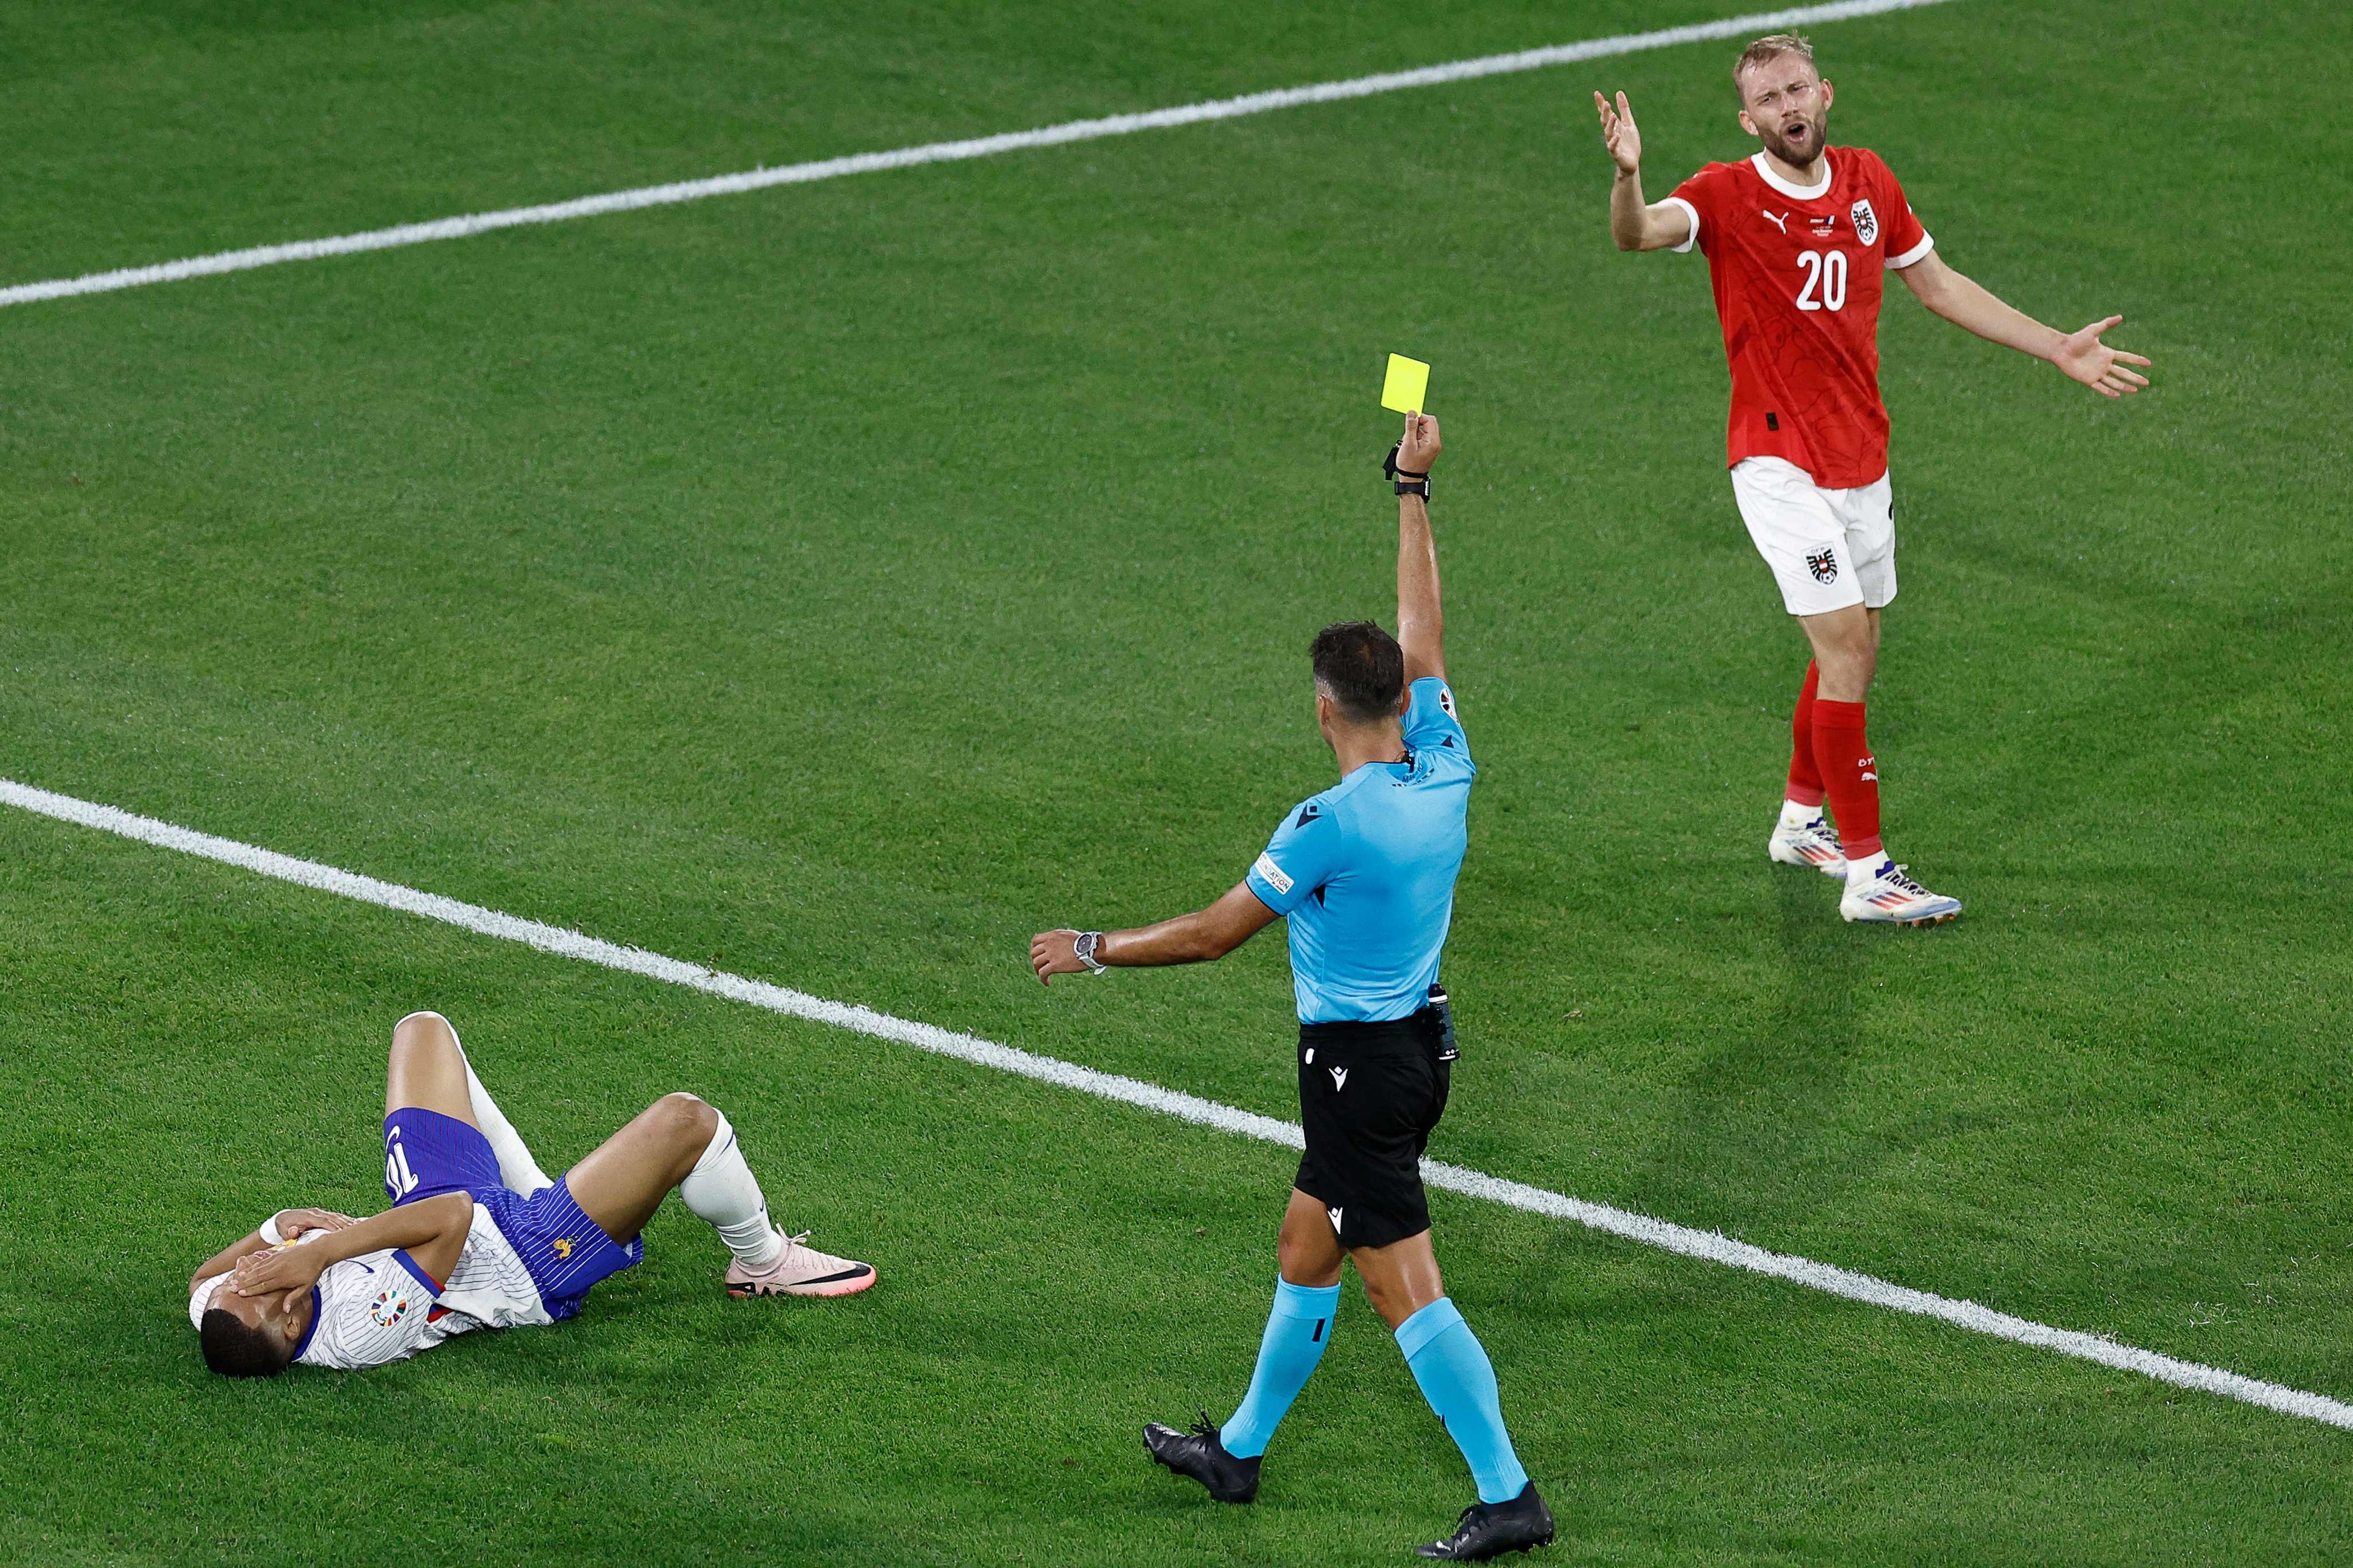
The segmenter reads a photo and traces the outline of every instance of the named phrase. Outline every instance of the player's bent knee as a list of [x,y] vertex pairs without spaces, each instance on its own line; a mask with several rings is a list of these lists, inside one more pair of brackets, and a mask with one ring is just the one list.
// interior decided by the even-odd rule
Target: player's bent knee
[[439,1047],[446,1045],[454,1047],[457,1039],[454,1028],[444,1016],[433,1011],[421,1010],[404,1016],[395,1026],[393,1040],[396,1048]]
[[717,1128],[718,1119],[716,1110],[692,1093],[676,1091],[664,1096],[654,1103],[649,1113],[658,1118],[664,1131],[683,1143],[707,1142]]

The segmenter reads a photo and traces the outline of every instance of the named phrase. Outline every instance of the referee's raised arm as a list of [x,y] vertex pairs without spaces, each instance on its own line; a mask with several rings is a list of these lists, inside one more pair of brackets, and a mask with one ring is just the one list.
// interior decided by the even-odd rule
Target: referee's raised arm
[[1404,653],[1406,685],[1427,677],[1445,678],[1441,593],[1428,507],[1430,466],[1443,450],[1438,418],[1417,413],[1407,416],[1404,432],[1393,458],[1399,507],[1399,536],[1398,567],[1398,639]]
[[[1398,633],[1391,654],[1402,653],[1402,681],[1393,663],[1385,679],[1396,685],[1378,700],[1379,711],[1350,715],[1355,700],[1319,688],[1319,721],[1345,775],[1369,760],[1389,761],[1404,751],[1398,727],[1413,681],[1445,675],[1440,592],[1429,513],[1430,468],[1443,448],[1438,419],[1417,412],[1408,416],[1402,435],[1385,460],[1400,507],[1398,581]],[[1060,928],[1034,934],[1029,957],[1042,984],[1060,973],[1101,973],[1108,967],[1147,967],[1214,962],[1237,948],[1282,914],[1267,901],[1291,892],[1292,876],[1279,872],[1283,881],[1256,890],[1247,876],[1209,906],[1146,926],[1109,931]],[[1326,630],[1325,637],[1356,628],[1382,644],[1389,639],[1366,622]]]

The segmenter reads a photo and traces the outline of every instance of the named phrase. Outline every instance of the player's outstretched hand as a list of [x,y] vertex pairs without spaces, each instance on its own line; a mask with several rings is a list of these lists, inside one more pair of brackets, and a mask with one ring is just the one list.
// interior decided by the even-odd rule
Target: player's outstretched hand
[[1620,170],[1630,174],[1638,172],[1641,153],[1641,138],[1626,95],[1621,91],[1616,94],[1615,108],[1599,90],[1594,93],[1605,147]]
[[2148,379],[2124,366],[2149,366],[2151,362],[2144,357],[2110,349],[2101,342],[2103,334],[2123,321],[2120,314],[2090,324],[2063,339],[2052,362],[2071,378],[2113,398],[2134,394],[2149,384]]
[[1408,473],[1427,474],[1442,450],[1440,425],[1436,416],[1414,413],[1407,415],[1404,432],[1396,461],[1399,469]]
[[1076,958],[1074,943],[1079,932],[1073,930],[1060,929],[1033,935],[1030,952],[1031,965],[1043,984],[1050,985],[1052,975],[1083,973],[1086,966]]

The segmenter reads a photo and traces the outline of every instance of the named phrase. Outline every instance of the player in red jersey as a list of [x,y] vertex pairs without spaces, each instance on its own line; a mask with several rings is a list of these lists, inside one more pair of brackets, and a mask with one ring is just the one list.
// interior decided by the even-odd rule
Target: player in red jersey
[[1780,818],[1767,843],[1771,858],[1844,878],[1841,911],[1845,920],[1927,925],[1957,917],[1960,900],[1928,892],[1884,853],[1876,764],[1865,737],[1865,700],[1876,664],[1882,611],[1896,594],[1885,409],[1878,390],[1875,334],[1884,272],[1896,272],[1928,310],[1979,336],[2039,358],[2107,397],[2132,394],[2149,384],[2130,367],[2151,362],[2103,345],[2115,316],[2066,335],[2020,312],[1943,263],[1890,168],[1868,149],[1827,146],[1824,134],[1833,95],[1804,38],[1782,33],[1751,43],[1734,68],[1741,126],[1761,147],[1742,163],[1709,163],[1660,203],[1645,203],[1640,178],[1641,139],[1626,96],[1595,96],[1605,145],[1617,167],[1610,208],[1611,235],[1621,250],[1698,249],[1707,257],[1733,383],[1726,457],[1741,516],[1813,648],[1793,719],[1793,755]]

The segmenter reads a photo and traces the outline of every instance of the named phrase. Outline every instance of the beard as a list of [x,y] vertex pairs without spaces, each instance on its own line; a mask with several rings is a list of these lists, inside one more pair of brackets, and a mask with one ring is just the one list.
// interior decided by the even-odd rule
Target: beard
[[1820,157],[1825,145],[1828,109],[1826,105],[1812,117],[1787,129],[1778,125],[1769,128],[1760,127],[1766,147],[1776,157],[1793,167],[1803,170],[1811,167]]

